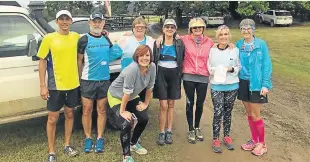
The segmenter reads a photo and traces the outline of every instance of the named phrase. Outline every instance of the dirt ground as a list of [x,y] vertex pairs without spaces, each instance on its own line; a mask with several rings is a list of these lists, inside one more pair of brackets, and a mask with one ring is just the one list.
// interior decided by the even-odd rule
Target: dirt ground
[[223,147],[223,154],[214,154],[211,148],[212,132],[213,107],[211,107],[212,103],[209,91],[208,93],[201,122],[201,127],[204,133],[205,141],[194,144],[189,144],[186,139],[188,128],[185,113],[185,102],[184,91],[182,99],[176,102],[175,109],[176,114],[174,124],[174,140],[175,142],[173,147],[177,148],[180,152],[177,158],[179,161],[212,162],[246,162],[250,161],[255,162],[265,161],[272,162],[310,162],[310,132],[309,128],[310,124],[310,116],[309,98],[298,94],[298,92],[290,91],[284,89],[284,86],[274,81],[274,89],[269,96],[269,104],[267,104],[263,107],[262,116],[265,122],[266,130],[266,140],[268,149],[268,153],[261,157],[257,157],[248,152],[241,150],[240,145],[245,142],[250,138],[250,133],[244,108],[241,102],[237,100],[233,112],[231,135],[234,141],[235,147],[235,151],[230,151]]

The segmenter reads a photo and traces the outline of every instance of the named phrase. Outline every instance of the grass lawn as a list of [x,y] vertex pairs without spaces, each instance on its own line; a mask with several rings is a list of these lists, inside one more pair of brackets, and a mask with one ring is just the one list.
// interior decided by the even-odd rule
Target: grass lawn
[[[294,89],[298,89],[300,93],[309,93],[310,87],[310,53],[309,55],[310,48],[309,39],[310,27],[280,27],[278,28],[258,28],[256,32],[256,36],[263,38],[268,44],[273,64],[273,80],[281,84],[287,85],[287,90]],[[45,129],[46,117],[2,125],[0,125],[0,162],[41,161],[46,160],[47,154],[47,141]],[[158,102],[153,99],[149,113],[150,113],[150,120],[146,130],[142,136],[142,145],[149,150],[149,154],[142,156],[133,153],[133,157],[138,161],[147,162],[152,161],[156,162],[165,161],[175,161],[177,156],[183,157],[178,154],[178,148],[171,146],[158,147],[155,142],[158,130],[157,114],[158,110]],[[57,132],[57,139],[56,144],[59,161],[72,162],[87,162],[102,161],[107,162],[120,161],[121,155],[121,149],[119,141],[119,132],[107,130],[105,135],[106,141],[106,151],[101,155],[91,153],[86,155],[82,153],[81,155],[73,159],[67,157],[62,153],[63,133],[63,117],[58,121]],[[76,116],[76,126],[72,138],[72,144],[82,152],[84,136],[83,131],[78,121],[80,116]],[[238,29],[232,29],[233,42],[242,37]],[[207,30],[206,34],[214,38],[216,28],[212,28]],[[183,29],[178,32],[183,35],[187,30]],[[301,90],[302,88],[307,90]]]

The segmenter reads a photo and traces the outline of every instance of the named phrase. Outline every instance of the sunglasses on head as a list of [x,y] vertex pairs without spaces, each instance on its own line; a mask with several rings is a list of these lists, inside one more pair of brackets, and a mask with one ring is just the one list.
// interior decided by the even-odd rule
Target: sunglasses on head
[[165,25],[164,27],[167,29],[174,29],[177,28],[173,25]]
[[205,27],[202,26],[195,26],[197,27],[192,27],[192,29],[200,29]]
[[221,25],[217,28],[220,29],[227,29],[229,27],[225,25]]

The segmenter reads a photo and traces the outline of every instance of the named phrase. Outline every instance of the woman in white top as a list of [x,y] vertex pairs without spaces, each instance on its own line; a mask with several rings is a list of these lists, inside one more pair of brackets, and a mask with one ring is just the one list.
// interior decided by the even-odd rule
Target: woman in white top
[[212,148],[214,152],[218,153],[222,153],[221,147],[221,143],[219,139],[220,133],[221,120],[223,119],[224,133],[224,137],[223,141],[228,150],[233,150],[234,148],[230,135],[231,117],[231,113],[233,108],[234,102],[236,98],[238,93],[239,83],[238,73],[240,69],[239,56],[239,52],[238,48],[228,48],[231,37],[231,34],[228,27],[226,25],[218,26],[218,30],[216,32],[216,36],[218,43],[216,47],[211,49],[209,54],[208,67],[210,73],[211,93],[214,108],[213,129],[213,139]]

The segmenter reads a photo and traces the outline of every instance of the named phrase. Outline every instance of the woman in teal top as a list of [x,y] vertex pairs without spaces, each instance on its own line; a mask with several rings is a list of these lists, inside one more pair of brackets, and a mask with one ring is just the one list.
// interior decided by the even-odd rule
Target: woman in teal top
[[236,46],[239,50],[240,61],[242,68],[239,74],[240,81],[239,86],[238,99],[242,101],[246,110],[248,117],[248,122],[250,127],[252,138],[251,140],[241,146],[243,150],[252,151],[252,154],[259,156],[267,152],[267,149],[264,137],[265,132],[264,127],[264,122],[260,115],[261,108],[262,104],[268,102],[267,95],[272,87],[271,79],[272,69],[272,65],[267,45],[265,41],[261,39],[254,36],[255,26],[255,22],[251,19],[243,19],[240,24],[241,33],[244,38],[237,41]]

